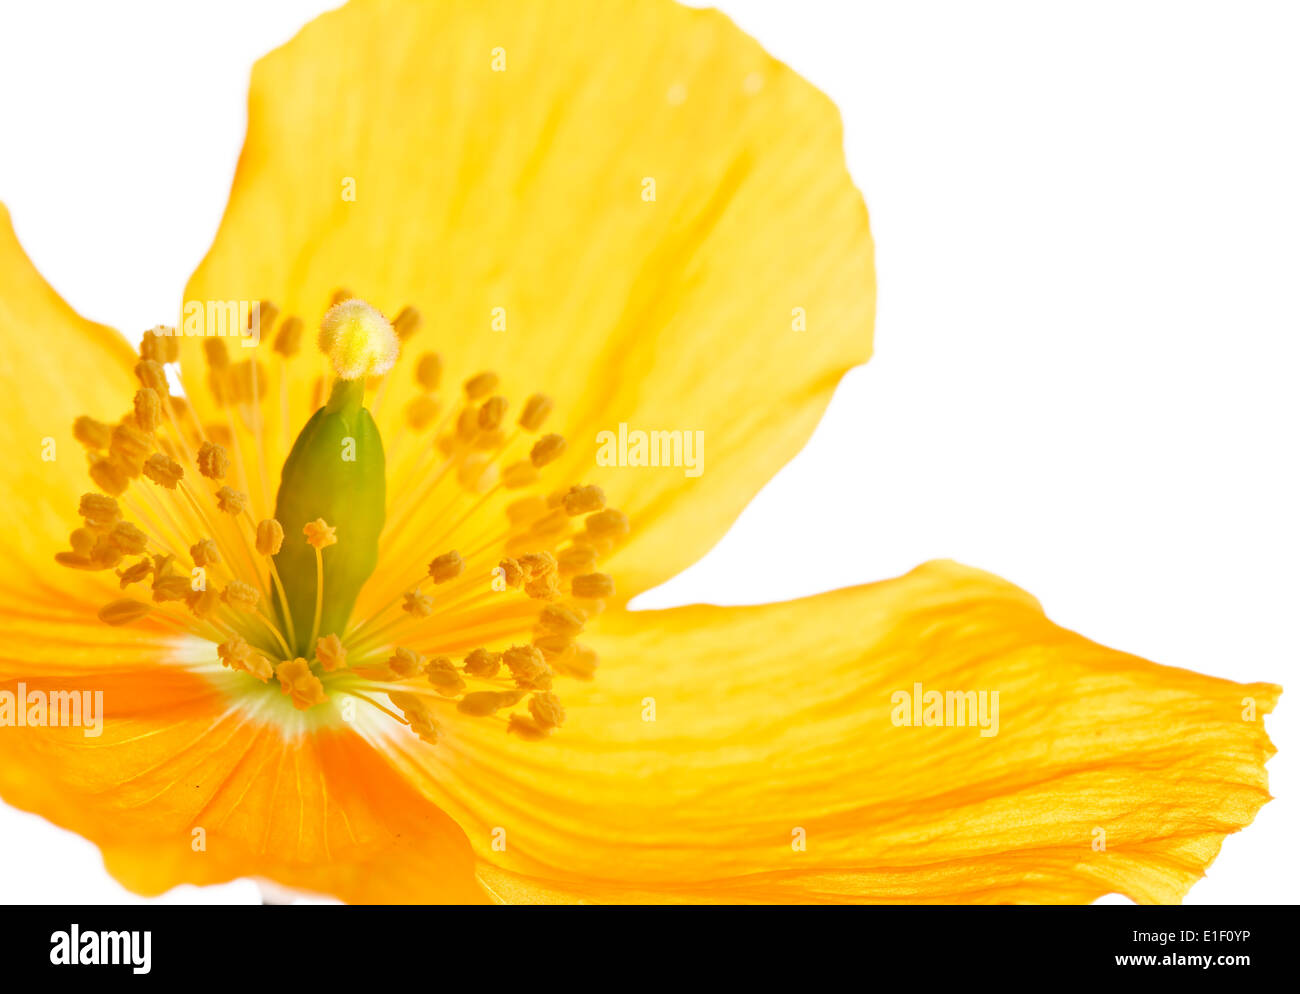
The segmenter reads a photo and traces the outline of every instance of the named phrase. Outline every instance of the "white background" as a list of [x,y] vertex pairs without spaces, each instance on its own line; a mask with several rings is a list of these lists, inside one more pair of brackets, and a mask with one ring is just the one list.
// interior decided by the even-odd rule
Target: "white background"
[[[832,96],[844,113],[848,162],[870,206],[878,249],[880,302],[875,359],[846,380],[807,450],[772,482],[708,559],[640,602],[652,607],[698,600],[738,603],[784,598],[897,574],[930,557],[952,557],[999,573],[1038,595],[1053,619],[1104,643],[1168,663],[1233,678],[1293,682],[1298,604],[1297,372],[1300,368],[1300,116],[1300,4],[1255,2],[786,2],[722,3],[745,30]],[[0,7],[0,190],[28,252],[48,279],[81,313],[136,334],[173,313],[183,285],[215,233],[241,142],[249,65],[329,4],[309,1],[45,2]],[[1269,765],[1275,797],[1191,891],[1189,902],[1296,902],[1300,748],[1295,731],[1296,685],[1267,724],[1280,753]],[[0,805],[0,901],[137,901],[105,875],[93,845]],[[257,901],[256,886],[243,881],[222,888],[179,888],[167,900]],[[800,542],[773,542],[797,519]]]

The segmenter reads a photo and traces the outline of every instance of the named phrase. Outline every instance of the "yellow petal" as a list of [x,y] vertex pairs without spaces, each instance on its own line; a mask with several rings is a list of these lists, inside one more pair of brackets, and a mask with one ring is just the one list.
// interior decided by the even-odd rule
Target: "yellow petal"
[[[665,0],[572,0],[534,5],[489,0],[471,3],[354,3],[323,16],[257,64],[252,77],[248,133],[227,211],[214,245],[185,291],[187,303],[268,299],[314,328],[335,289],[344,286],[394,316],[405,304],[419,307],[425,322],[388,381],[378,415],[390,440],[415,387],[415,360],[426,349],[444,353],[449,391],[480,370],[494,369],[517,406],[536,389],[555,396],[558,407],[547,429],[565,433],[571,442],[564,460],[545,471],[557,484],[597,481],[632,518],[634,534],[615,566],[623,599],[679,571],[714,543],[748,500],[806,440],[844,370],[868,358],[874,305],[872,247],[865,207],[844,166],[839,116],[829,101],[714,11],[691,10]],[[630,429],[703,432],[703,473],[691,478],[680,468],[596,468],[597,433]],[[305,353],[289,362],[297,375],[285,427],[275,398],[262,405],[273,466],[308,415],[320,357]],[[213,414],[198,343],[185,341],[187,390],[208,417]]]
[[5,567],[0,572],[0,595],[24,602],[65,600],[82,592],[107,590],[100,577],[56,566],[52,558],[70,531],[81,523],[75,514],[77,496],[91,489],[84,450],[72,434],[73,419],[83,414],[113,424],[127,411],[137,384],[131,371],[137,358],[117,331],[83,319],[62,300],[33,267],[16,239],[7,210],[0,204],[0,359],[0,394],[4,401],[4,425],[11,449],[0,462],[0,503],[9,524],[5,532]]
[[463,835],[448,817],[414,791],[366,742],[346,728],[299,736],[234,709],[220,683],[168,663],[177,647],[159,636],[135,633],[133,645],[106,643],[107,627],[69,621],[37,638],[24,630],[19,660],[11,643],[0,658],[0,690],[14,695],[102,692],[102,728],[89,736],[85,727],[7,727],[0,736],[0,794],[7,802],[40,815],[97,843],[113,876],[136,892],[153,896],[181,883],[210,884],[245,876],[264,876],[301,890],[335,895],[351,902],[474,902],[486,899],[473,877],[473,860]]
[[[438,748],[403,747],[407,773],[464,828],[482,863],[481,877],[500,899],[971,902],[1085,902],[1114,891],[1142,902],[1177,902],[1214,858],[1224,836],[1247,825],[1268,796],[1264,761],[1273,753],[1262,723],[1280,690],[1265,684],[1243,685],[1157,665],[1100,646],[1049,622],[1031,596],[990,575],[951,563],[932,563],[898,579],[777,605],[606,614],[592,642],[604,659],[596,682],[559,688],[569,715],[563,729],[545,742],[527,742],[473,720],[448,723]],[[926,690],[999,692],[998,733],[981,736],[979,727],[901,727],[894,724],[892,695],[921,683]]]

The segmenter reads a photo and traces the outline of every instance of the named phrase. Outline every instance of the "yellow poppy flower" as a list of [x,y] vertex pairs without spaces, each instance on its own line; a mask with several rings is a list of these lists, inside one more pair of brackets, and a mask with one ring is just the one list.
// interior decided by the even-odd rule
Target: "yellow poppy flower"
[[[713,545],[757,490],[806,441],[843,372],[869,358],[875,282],[866,210],[843,165],[838,115],[828,101],[719,15],[658,0],[553,3],[356,1],[315,21],[253,70],[248,136],[216,243],[186,288],[176,336],[157,328],[134,354],[116,332],[77,316],[31,268],[0,211],[0,378],[13,453],[0,470],[0,497],[10,522],[0,593],[6,636],[0,655],[0,727],[0,797],[95,841],[115,878],[142,895],[251,875],[352,901],[732,901],[1077,902],[1118,891],[1140,901],[1177,901],[1267,799],[1265,715],[1280,691],[1158,666],[1059,629],[1029,595],[982,571],[938,561],[897,579],[770,606],[627,612],[627,599],[681,571]],[[645,469],[601,433],[676,429],[708,440],[701,473]],[[51,718],[84,691],[102,692],[101,730]],[[255,325],[257,337],[220,337],[232,320]]]

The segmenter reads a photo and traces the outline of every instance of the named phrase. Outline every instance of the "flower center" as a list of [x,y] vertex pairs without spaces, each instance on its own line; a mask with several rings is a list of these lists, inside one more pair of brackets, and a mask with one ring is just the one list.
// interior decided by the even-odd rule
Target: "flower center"
[[[593,486],[558,478],[544,490],[541,476],[561,464],[566,442],[560,435],[540,433],[555,405],[541,393],[527,398],[513,427],[494,372],[477,373],[445,412],[440,397],[444,361],[431,351],[406,364],[416,389],[393,428],[391,464],[365,395],[369,385],[379,405],[421,320],[407,307],[390,324],[376,308],[340,290],[322,319],[318,342],[336,377],[327,398],[316,370],[298,369],[303,321],[285,316],[274,336],[261,335],[250,358],[233,363],[223,338],[205,338],[206,382],[219,415],[203,420],[194,405],[170,393],[165,369],[181,357],[175,329],[160,327],[144,334],[132,408],[115,424],[79,417],[73,430],[87,450],[96,491],[81,497],[82,523],[56,561],[77,570],[114,571],[123,595],[102,606],[98,617],[109,625],[154,624],[212,643],[212,660],[193,669],[243,674],[233,695],[254,707],[275,687],[295,708],[347,720],[354,701],[372,707],[432,742],[462,719],[490,719],[527,738],[543,738],[562,723],[565,713],[554,690],[556,677],[592,678],[597,658],[579,637],[614,592],[613,580],[597,566],[628,534],[628,520]],[[292,419],[294,392],[316,395],[285,458],[272,510],[268,463],[279,442],[265,427],[267,402],[278,397],[282,428]],[[259,327],[268,331],[278,312],[263,302]],[[147,582],[150,600],[125,594]]]

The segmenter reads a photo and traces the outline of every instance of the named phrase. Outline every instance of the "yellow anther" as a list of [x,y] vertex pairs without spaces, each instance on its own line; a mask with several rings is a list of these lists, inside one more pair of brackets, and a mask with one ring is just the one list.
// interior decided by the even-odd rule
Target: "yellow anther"
[[111,535],[102,535],[97,538],[96,543],[90,554],[91,565],[95,569],[106,569],[114,566],[123,559],[124,554],[113,540]]
[[233,515],[238,515],[246,509],[248,501],[247,495],[228,486],[223,486],[215,493],[220,511]]
[[131,425],[123,423],[116,425],[113,429],[109,449],[115,465],[130,476],[135,477],[140,475],[145,461],[154,450],[155,444],[151,436]]
[[487,451],[495,450],[501,448],[507,440],[507,435],[503,429],[492,429],[490,430],[480,430],[473,443],[474,448]]
[[502,663],[502,654],[490,651],[484,648],[476,648],[464,659],[464,669],[467,674],[474,677],[485,679],[490,679],[496,676]]
[[107,494],[119,496],[125,493],[131,479],[124,470],[113,460],[102,458],[92,461],[89,470],[89,474],[93,482]]
[[111,602],[100,609],[97,613],[100,620],[112,626],[119,626],[133,622],[148,614],[151,609],[147,603],[128,598],[123,598]]
[[74,551],[58,551],[54,557],[55,562],[65,567],[86,570],[93,570],[97,569],[87,554],[81,554]]
[[307,541],[315,549],[320,550],[337,543],[336,528],[327,524],[323,519],[319,518],[303,526],[303,532]]
[[347,652],[337,634],[331,634],[317,640],[315,651],[316,658],[325,672],[330,672],[347,667]]
[[237,609],[250,611],[254,610],[260,599],[260,593],[256,588],[242,581],[234,580],[229,583],[222,592],[222,600],[227,604]]
[[156,484],[170,490],[174,490],[183,476],[184,472],[180,464],[162,452],[157,452],[150,456],[145,462],[142,468],[143,475]]
[[561,456],[568,444],[560,434],[549,434],[541,437],[533,446],[530,452],[530,460],[534,466],[540,468],[554,461]]
[[400,349],[400,342],[392,326],[378,310],[364,301],[354,298],[335,303],[324,315],[318,340],[319,349],[329,358],[336,375],[345,381],[386,374],[396,362]]
[[144,557],[135,564],[124,570],[115,571],[120,581],[120,589],[124,590],[130,585],[146,578],[152,573],[153,565],[151,558]]
[[428,617],[433,613],[433,602],[432,598],[418,590],[403,593],[403,610],[415,617],[423,618]]
[[223,479],[229,470],[230,466],[230,460],[226,451],[221,445],[208,441],[203,441],[200,446],[197,456],[197,463],[200,473],[205,477],[216,480]]
[[111,497],[93,493],[85,493],[80,499],[78,512],[85,520],[88,527],[100,531],[109,531],[121,518],[120,508],[116,500]]
[[74,437],[82,444],[90,448],[101,450],[106,450],[111,442],[112,427],[87,416],[81,416],[75,419],[73,426]]
[[109,537],[115,549],[124,555],[137,555],[143,553],[147,545],[147,537],[143,531],[136,526],[126,521],[117,522],[110,533]]
[[521,460],[508,465],[502,473],[502,483],[508,489],[519,489],[533,484],[540,478],[536,467],[528,460]]
[[217,646],[217,654],[223,665],[235,670],[247,672],[265,683],[274,672],[270,662],[254,651],[242,637],[235,635]]
[[269,332],[279,313],[279,309],[272,301],[262,300],[257,305],[256,311],[249,314],[248,326],[250,331],[256,326],[260,332],[264,331]]
[[549,690],[552,684],[552,672],[540,651],[531,645],[511,647],[502,654],[503,661],[513,677],[518,687],[527,690]]
[[295,708],[305,710],[326,700],[327,696],[320,680],[311,670],[306,659],[300,657],[282,662],[275,669],[275,674],[281,685],[282,693],[290,695]]
[[397,647],[387,662],[388,669],[397,677],[403,679],[417,676],[425,659],[418,652],[402,647]]
[[481,430],[488,431],[494,431],[499,428],[504,418],[508,405],[506,398],[500,395],[494,395],[486,400],[478,410],[478,425]]
[[509,557],[499,561],[498,568],[502,571],[499,575],[507,588],[512,589],[517,589],[524,583],[526,576],[524,569],[517,560]]
[[143,359],[134,366],[135,374],[142,386],[152,389],[161,397],[165,396],[169,393],[165,370],[161,363],[150,359]]
[[595,599],[612,597],[615,591],[613,578],[607,574],[599,573],[590,573],[573,577],[571,588],[574,597],[586,599]]
[[218,547],[215,541],[209,538],[203,538],[190,547],[189,551],[192,560],[197,567],[204,567],[220,563],[221,559]]
[[273,351],[285,358],[290,358],[300,352],[303,327],[303,323],[298,316],[288,316],[281,323],[276,335],[273,345]]
[[433,396],[421,394],[409,401],[405,409],[405,419],[407,423],[413,430],[422,431],[435,421],[440,411],[439,401]]
[[465,682],[459,671],[455,667],[451,659],[445,656],[440,656],[429,660],[424,667],[425,676],[433,687],[445,696],[453,696],[465,690]]
[[421,355],[416,366],[416,379],[421,388],[427,392],[435,391],[440,383],[443,370],[443,361],[440,355],[436,353],[430,352]]
[[272,518],[260,521],[256,526],[255,546],[258,553],[262,555],[271,556],[278,554],[282,546],[285,535],[284,530],[279,521]]
[[525,585],[525,592],[531,599],[546,600],[554,600],[560,597],[562,592],[558,575],[553,572],[530,579]]
[[532,643],[543,655],[547,662],[553,665],[560,661],[571,652],[573,645],[573,636],[561,634],[545,634],[534,638]]
[[404,342],[416,333],[420,327],[422,319],[419,311],[415,307],[407,306],[401,309],[393,320],[393,327],[400,341]]
[[549,552],[544,551],[539,553],[529,553],[519,557],[519,564],[524,571],[527,578],[531,580],[545,576],[554,572],[557,567],[557,559]]
[[96,543],[97,539],[96,533],[88,527],[76,528],[70,535],[69,540],[74,555],[88,556]]
[[466,694],[457,704],[457,710],[464,714],[476,717],[484,717],[494,714],[502,708],[513,706],[523,697],[522,692],[514,691],[507,692],[479,691]]
[[470,400],[478,400],[489,395],[495,389],[499,382],[499,377],[494,372],[484,371],[467,380],[464,385],[465,393]]
[[528,708],[537,724],[544,728],[556,728],[563,724],[565,717],[565,711],[558,697],[550,692],[542,692],[533,695],[529,701]]
[[585,613],[557,604],[550,604],[542,609],[538,619],[539,626],[545,631],[571,637],[580,633],[587,619]]
[[403,713],[411,728],[422,740],[436,745],[440,729],[428,704],[415,694],[400,692],[389,692],[389,700]]
[[527,398],[519,420],[519,425],[530,432],[537,432],[554,408],[554,401],[549,397],[542,394],[535,394]]
[[438,556],[429,563],[429,576],[434,580],[435,584],[440,584],[459,577],[464,571],[465,564],[458,551],[454,550]]
[[589,572],[597,560],[596,550],[588,545],[575,544],[561,548],[557,554],[558,567],[561,573],[570,574]]
[[[199,618],[209,618],[215,611],[220,601],[220,597],[215,588],[206,587],[200,590],[191,590],[185,599],[188,608]],[[267,662],[267,672],[270,673],[270,664]]]
[[229,355],[225,342],[219,338],[210,338],[203,339],[203,349],[210,369],[214,371],[223,371],[229,367]]
[[471,405],[460,412],[457,419],[456,428],[456,436],[460,441],[467,442],[472,441],[478,432],[477,408]]
[[159,325],[145,332],[142,337],[140,352],[141,358],[161,364],[177,362],[179,358],[179,341],[175,327]]
[[150,388],[144,387],[137,391],[133,399],[133,409],[136,425],[141,431],[153,433],[161,422],[161,403],[157,393]]
[[539,725],[533,718],[518,714],[510,714],[506,732],[519,735],[526,740],[537,741],[547,738],[548,730]]
[[563,496],[562,503],[566,513],[570,516],[575,516],[603,510],[606,503],[605,494],[600,487],[592,485],[584,485],[571,487]]
[[506,508],[506,514],[508,519],[513,526],[524,526],[529,524],[545,514],[547,510],[545,500],[541,495],[531,494],[511,502]]
[[630,530],[630,524],[626,515],[621,511],[614,509],[607,509],[590,515],[584,520],[587,533],[595,539],[607,539],[620,537],[626,535]]
[[589,647],[579,644],[575,644],[575,652],[566,659],[565,672],[574,677],[581,679],[591,679],[598,664],[598,654]]

